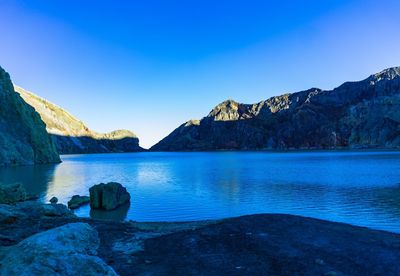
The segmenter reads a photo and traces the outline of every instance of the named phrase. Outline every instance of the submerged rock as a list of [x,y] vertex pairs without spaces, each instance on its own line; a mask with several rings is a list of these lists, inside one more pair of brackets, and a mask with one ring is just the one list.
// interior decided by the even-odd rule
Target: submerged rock
[[21,183],[15,183],[13,184],[0,184],[0,204],[10,204],[26,200],[27,196],[26,191],[24,187]]
[[86,196],[74,195],[68,202],[68,208],[73,209],[79,208],[81,206],[89,203],[90,201],[90,197]]
[[4,257],[1,261],[1,270],[0,275],[100,275],[117,275],[113,269],[106,264],[103,260],[96,256],[99,245],[98,233],[89,224],[83,223],[72,223],[39,233],[27,238],[9,249]]
[[102,183],[92,186],[89,191],[90,191],[90,204],[91,208],[98,209],[112,210],[130,201],[130,195],[127,191],[125,187],[123,187],[120,183],[114,182],[110,182],[106,184]]

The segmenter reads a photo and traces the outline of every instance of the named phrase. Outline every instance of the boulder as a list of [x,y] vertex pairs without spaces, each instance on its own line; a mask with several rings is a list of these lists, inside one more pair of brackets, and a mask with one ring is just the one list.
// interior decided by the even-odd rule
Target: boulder
[[90,191],[90,204],[91,208],[96,209],[112,210],[130,201],[130,195],[127,191],[125,187],[124,187],[119,183],[114,182],[110,182],[106,184],[102,183],[92,186],[89,191]]
[[31,201],[25,201],[24,202],[20,202],[11,205],[7,204],[0,204],[0,224],[4,223],[11,224],[18,220],[24,220],[27,218],[33,219],[33,218],[37,219],[47,217],[63,217],[68,218],[75,217],[72,211],[68,209],[65,205],[61,204],[44,204],[39,202]]
[[71,209],[75,209],[90,202],[90,198],[91,197],[87,196],[74,195],[68,202],[68,207]]
[[31,236],[22,241],[8,250],[1,262],[1,268],[0,275],[98,275],[117,275],[114,270],[101,259],[96,256],[99,245],[99,240],[97,231],[88,224],[84,223],[71,223],[63,226],[51,229]]
[[52,217],[68,217],[73,216],[73,213],[68,209],[66,205],[60,204],[43,204],[41,207],[42,214],[43,216]]
[[56,197],[52,197],[49,202],[53,204],[56,204],[58,202],[58,198]]
[[[22,201],[24,202],[19,202],[13,205],[7,205],[11,208],[8,210],[11,210],[23,214],[28,217],[32,218],[51,217],[75,217],[72,211],[68,209],[66,205],[60,204],[44,204],[40,202],[36,201]],[[3,205],[0,204],[0,206],[5,206]]]
[[0,184],[0,204],[10,204],[26,200],[27,197],[25,188],[24,187],[21,183],[14,183],[12,184]]

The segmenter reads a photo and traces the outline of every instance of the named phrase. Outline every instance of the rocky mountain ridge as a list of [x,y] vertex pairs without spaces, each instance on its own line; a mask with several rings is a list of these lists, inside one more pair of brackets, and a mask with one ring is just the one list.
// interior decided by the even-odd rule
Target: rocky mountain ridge
[[180,126],[150,149],[156,151],[215,150],[253,150],[276,149],[321,149],[344,148],[400,148],[400,66],[384,70],[361,81],[347,82],[332,90],[324,90],[313,88],[295,93],[272,97],[264,101],[254,104],[243,104],[230,100],[225,101],[215,107],[207,116],[200,120],[192,120]]
[[50,163],[56,163],[60,161],[55,145],[47,133],[43,122],[37,112],[21,98],[19,94],[15,92],[9,75],[4,69],[0,67],[0,101],[1,105],[0,112],[0,166],[17,165],[26,165]]
[[121,152],[134,152],[143,150],[139,145],[139,139],[135,134],[127,130],[117,130],[104,134],[93,131],[87,127],[84,123],[62,108],[14,84],[15,91],[19,93],[23,99],[37,111],[46,125],[47,132],[50,134],[60,154],[98,153]]

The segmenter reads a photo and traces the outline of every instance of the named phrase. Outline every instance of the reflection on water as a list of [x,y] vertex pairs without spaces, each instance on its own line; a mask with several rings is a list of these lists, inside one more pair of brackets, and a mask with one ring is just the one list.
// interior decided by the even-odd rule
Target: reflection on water
[[87,195],[90,187],[101,182],[117,181],[126,186],[132,196],[132,204],[113,213],[91,212],[88,205],[76,210],[77,215],[101,218],[128,219],[143,221],[174,221],[208,219],[258,213],[287,213],[320,218],[393,231],[400,233],[400,153],[394,152],[301,152],[279,153],[257,152],[207,152],[203,153],[142,153],[120,154],[67,155],[62,157],[64,163],[57,165],[0,169],[0,182],[23,182],[32,192],[42,194],[41,200],[46,201],[55,195],[65,204],[73,194]]
[[127,216],[128,211],[130,207],[130,203],[127,203],[122,206],[121,206],[114,210],[109,211],[92,209],[90,211],[90,217],[96,219],[106,220],[121,221],[125,220]]
[[0,183],[17,183],[15,182],[23,183],[26,189],[28,194],[38,196],[41,200],[45,199],[47,195],[46,191],[48,186],[52,186],[51,185],[53,178],[54,172],[58,164],[54,165],[22,166],[18,167],[13,167],[0,169]]

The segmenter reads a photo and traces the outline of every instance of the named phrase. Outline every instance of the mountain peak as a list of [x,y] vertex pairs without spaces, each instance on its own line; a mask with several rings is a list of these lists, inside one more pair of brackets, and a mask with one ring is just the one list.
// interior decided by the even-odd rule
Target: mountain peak
[[373,75],[371,76],[373,77],[380,80],[381,79],[387,79],[391,80],[399,76],[400,76],[400,67],[390,67],[392,68],[388,68],[380,72]]
[[240,115],[240,111],[239,108],[240,104],[232,99],[229,99],[219,104],[211,110],[207,117],[215,118],[213,119],[216,121],[226,121],[235,120],[239,119]]

